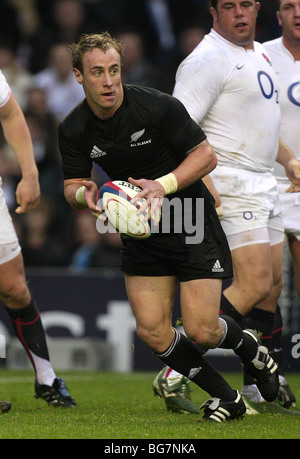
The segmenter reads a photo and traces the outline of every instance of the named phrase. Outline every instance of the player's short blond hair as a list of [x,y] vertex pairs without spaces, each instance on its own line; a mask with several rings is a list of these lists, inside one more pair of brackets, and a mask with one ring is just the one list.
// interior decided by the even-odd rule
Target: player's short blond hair
[[82,63],[84,54],[89,51],[98,48],[105,52],[109,49],[112,48],[116,50],[122,59],[124,51],[124,46],[122,42],[118,40],[113,37],[107,32],[96,34],[83,34],[80,38],[78,43],[74,43],[70,45],[71,56],[72,60],[72,67],[78,69],[83,74],[83,65]]

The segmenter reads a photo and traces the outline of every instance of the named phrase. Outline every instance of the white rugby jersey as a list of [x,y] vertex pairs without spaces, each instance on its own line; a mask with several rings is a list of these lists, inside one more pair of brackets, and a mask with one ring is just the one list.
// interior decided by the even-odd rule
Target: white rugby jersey
[[[280,136],[291,149],[297,158],[300,160],[300,61],[295,61],[292,55],[282,43],[282,37],[269,41],[263,44],[267,51],[280,84],[280,97],[281,117]],[[289,180],[286,176],[283,166],[276,162],[274,169],[274,174],[279,182],[285,182],[289,184]]]
[[280,114],[278,96],[279,86],[277,78],[264,48],[260,43],[254,41],[254,50],[247,50],[230,42],[213,30],[211,30],[188,57],[180,64],[176,76],[176,81],[173,95],[182,101],[193,119],[201,126],[218,156],[218,164],[258,171],[270,171],[274,165],[278,149]]
[[8,101],[10,97],[11,93],[11,90],[1,70],[0,71],[0,107],[4,106]]

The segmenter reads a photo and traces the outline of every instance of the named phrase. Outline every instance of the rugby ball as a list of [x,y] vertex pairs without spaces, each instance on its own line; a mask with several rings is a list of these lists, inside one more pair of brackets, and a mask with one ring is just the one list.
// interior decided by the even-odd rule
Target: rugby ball
[[119,232],[133,238],[141,239],[149,237],[151,233],[151,219],[148,214],[148,209],[144,212],[138,215],[137,212],[142,204],[146,201],[142,198],[137,203],[132,203],[131,199],[137,195],[141,190],[140,188],[133,185],[128,182],[120,180],[115,181],[110,181],[101,186],[98,195],[100,202],[100,207],[105,213],[109,221],[117,230]]

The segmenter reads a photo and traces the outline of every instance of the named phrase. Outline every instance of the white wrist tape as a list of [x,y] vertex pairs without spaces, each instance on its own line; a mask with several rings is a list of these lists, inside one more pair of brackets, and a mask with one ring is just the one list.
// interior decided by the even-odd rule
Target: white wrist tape
[[163,187],[165,191],[165,194],[171,194],[176,192],[178,188],[178,185],[176,177],[173,173],[170,173],[157,179],[154,181],[158,181]]
[[220,220],[223,216],[223,208],[222,206],[218,206],[217,208],[216,206],[216,210],[218,217],[219,215]]
[[85,186],[81,186],[76,192],[75,198],[78,203],[82,205],[86,205],[87,204],[86,201],[84,191],[85,193]]

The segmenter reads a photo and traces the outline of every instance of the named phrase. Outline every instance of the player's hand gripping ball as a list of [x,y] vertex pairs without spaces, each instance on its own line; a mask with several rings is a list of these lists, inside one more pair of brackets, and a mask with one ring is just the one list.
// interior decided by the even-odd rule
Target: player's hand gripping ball
[[101,209],[104,211],[109,221],[117,230],[119,232],[133,238],[141,239],[149,237],[151,234],[151,219],[149,209],[148,207],[145,212],[138,214],[137,213],[142,204],[146,201],[144,198],[135,203],[131,203],[131,199],[137,195],[142,190],[126,181],[119,180],[106,182],[100,189],[98,195],[100,202]]

